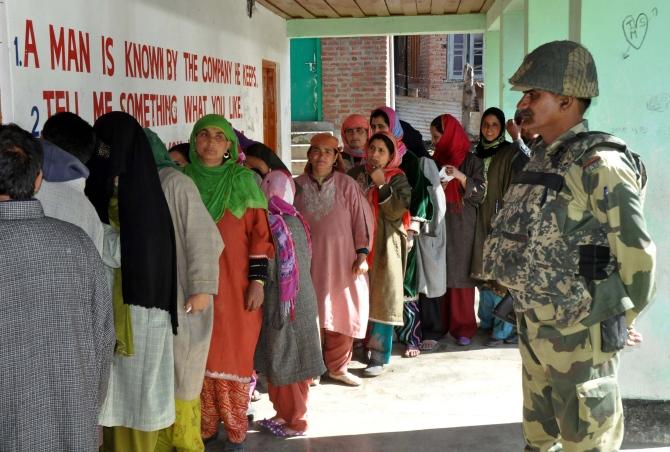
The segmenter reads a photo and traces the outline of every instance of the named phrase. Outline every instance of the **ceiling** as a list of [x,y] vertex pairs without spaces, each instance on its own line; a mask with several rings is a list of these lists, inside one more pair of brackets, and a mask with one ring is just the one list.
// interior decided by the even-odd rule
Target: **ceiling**
[[458,14],[486,13],[495,0],[256,0],[257,3],[264,6],[276,14],[286,19],[344,18],[384,17],[389,16],[447,15]]

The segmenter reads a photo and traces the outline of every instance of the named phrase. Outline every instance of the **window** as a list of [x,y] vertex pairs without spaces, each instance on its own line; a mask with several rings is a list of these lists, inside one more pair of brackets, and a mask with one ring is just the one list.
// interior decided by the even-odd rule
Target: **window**
[[450,34],[448,37],[448,49],[447,70],[448,80],[462,80],[464,67],[467,62],[474,67],[475,80],[483,80],[483,34]]

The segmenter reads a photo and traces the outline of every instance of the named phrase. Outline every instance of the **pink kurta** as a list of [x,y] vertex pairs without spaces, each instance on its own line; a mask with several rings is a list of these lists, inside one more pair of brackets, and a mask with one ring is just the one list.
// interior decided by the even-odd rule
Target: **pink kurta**
[[295,181],[302,189],[296,197],[294,204],[310,225],[313,250],[311,275],[318,301],[320,328],[356,338],[364,338],[367,326],[369,309],[368,275],[354,276],[352,269],[357,249],[369,248],[372,232],[372,213],[368,202],[355,180],[342,173],[334,172],[320,187],[314,179],[307,174],[300,175]]

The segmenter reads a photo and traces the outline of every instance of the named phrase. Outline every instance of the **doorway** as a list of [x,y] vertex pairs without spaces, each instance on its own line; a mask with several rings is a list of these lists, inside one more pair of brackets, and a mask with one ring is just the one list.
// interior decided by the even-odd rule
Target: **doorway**
[[263,103],[263,142],[273,151],[277,152],[277,84],[276,63],[263,59],[262,64]]
[[321,40],[314,38],[306,39],[291,39],[290,44],[291,76],[291,121],[322,121],[322,91],[321,68]]

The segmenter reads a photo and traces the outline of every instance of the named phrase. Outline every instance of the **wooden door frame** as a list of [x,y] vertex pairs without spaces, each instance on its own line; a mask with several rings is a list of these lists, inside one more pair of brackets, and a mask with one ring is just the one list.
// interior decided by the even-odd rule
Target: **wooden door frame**
[[270,69],[274,74],[274,84],[273,88],[274,96],[274,133],[275,143],[267,143],[267,137],[268,126],[265,122],[265,110],[266,106],[265,91],[265,84],[263,87],[263,112],[264,122],[263,139],[264,143],[277,153],[280,154],[277,149],[279,145],[278,120],[278,105],[279,101],[278,96],[278,86],[277,63],[272,61],[263,59],[262,62],[262,76],[263,83],[265,83],[264,76],[266,69]]

